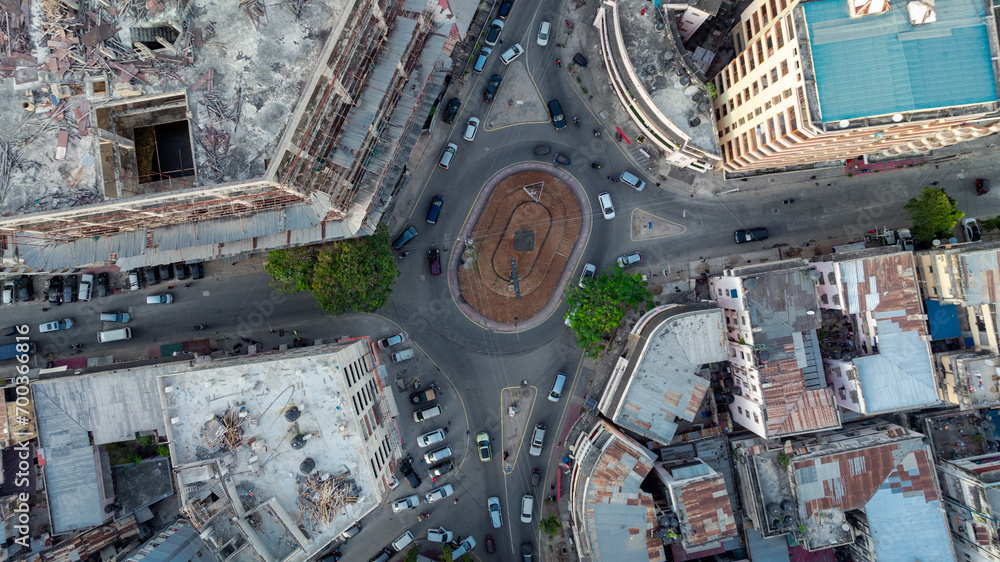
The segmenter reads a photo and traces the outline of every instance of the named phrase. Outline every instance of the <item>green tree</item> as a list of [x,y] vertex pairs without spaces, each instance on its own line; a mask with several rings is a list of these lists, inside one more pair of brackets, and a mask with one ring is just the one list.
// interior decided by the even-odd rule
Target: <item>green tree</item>
[[439,558],[439,562],[454,562],[452,555],[453,550],[451,546],[447,544],[443,546],[443,554]]
[[157,455],[158,455],[165,458],[169,458],[169,447],[166,445],[161,445],[156,448]]
[[993,219],[987,219],[979,221],[980,228],[983,233],[990,232],[994,230],[1000,229],[1000,216]]
[[956,208],[956,200],[950,197],[943,188],[935,188],[925,187],[919,198],[912,198],[904,207],[914,224],[912,231],[915,244],[922,247],[928,247],[933,240],[939,238],[948,238],[952,236],[951,230],[965,214]]
[[546,518],[540,519],[539,529],[548,535],[550,538],[556,535],[562,527],[562,523],[558,520],[557,516],[554,514]]
[[412,546],[407,552],[404,559],[404,562],[416,562],[418,556],[420,552],[419,548],[416,546]]
[[590,281],[582,288],[574,284],[567,289],[567,301],[570,309],[566,317],[572,331],[577,338],[577,345],[586,352],[587,357],[595,357],[605,348],[604,341],[608,334],[616,328],[629,309],[643,305],[652,307],[652,296],[640,274],[627,274],[620,268],[614,268],[610,276],[606,273]]
[[384,306],[387,302],[399,272],[396,266],[388,229],[381,222],[375,233],[370,236],[334,242],[326,245],[294,248],[271,251],[265,269],[273,278],[272,287],[287,294],[306,290],[312,293],[320,309],[332,315],[339,315],[352,310],[362,312],[373,312]]

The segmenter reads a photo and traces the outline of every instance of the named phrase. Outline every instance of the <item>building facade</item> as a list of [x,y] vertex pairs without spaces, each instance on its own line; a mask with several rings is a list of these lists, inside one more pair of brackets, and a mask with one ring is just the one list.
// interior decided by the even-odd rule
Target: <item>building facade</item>
[[[845,3],[834,0],[756,0],[746,8],[732,34],[737,56],[712,79],[718,94],[713,103],[724,168],[729,174],[798,167],[870,155],[881,157],[924,154],[931,150],[998,132],[997,64],[990,56],[998,51],[994,15],[982,2],[937,11],[924,3],[897,4],[886,2]],[[940,73],[959,64],[964,68],[956,82],[940,79]]]

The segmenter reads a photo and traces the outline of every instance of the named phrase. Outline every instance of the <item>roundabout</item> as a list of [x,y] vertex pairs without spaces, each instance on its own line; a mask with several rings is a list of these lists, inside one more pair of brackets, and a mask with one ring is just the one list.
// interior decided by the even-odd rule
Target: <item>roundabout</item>
[[541,323],[558,307],[563,290],[570,278],[588,237],[590,229],[590,209],[583,190],[569,174],[548,164],[526,163],[508,169],[495,176],[484,188],[463,228],[461,237],[449,275],[454,281],[452,291],[464,314],[481,326],[501,332],[528,329]]

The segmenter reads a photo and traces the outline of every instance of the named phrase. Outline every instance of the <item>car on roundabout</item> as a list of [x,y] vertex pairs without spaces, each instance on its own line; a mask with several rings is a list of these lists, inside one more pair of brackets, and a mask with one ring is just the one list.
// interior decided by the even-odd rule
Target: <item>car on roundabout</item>
[[492,460],[490,440],[488,433],[484,432],[479,432],[476,437],[478,451],[479,457],[482,462],[488,462]]
[[619,257],[617,261],[618,265],[622,268],[626,268],[639,263],[642,261],[640,252],[636,251]]
[[484,92],[482,100],[488,103],[492,103],[494,100],[502,80],[501,76],[497,74],[492,75]]

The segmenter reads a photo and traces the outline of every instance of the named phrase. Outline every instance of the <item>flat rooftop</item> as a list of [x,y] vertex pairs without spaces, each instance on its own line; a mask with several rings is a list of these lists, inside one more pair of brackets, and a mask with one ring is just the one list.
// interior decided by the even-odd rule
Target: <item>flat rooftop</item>
[[[1,149],[9,159],[0,171],[0,213],[25,214],[191,187],[242,181],[263,176],[267,160],[272,156],[334,23],[351,4],[341,0],[321,0],[272,4],[213,0],[173,0],[127,1],[112,12],[99,0],[81,0],[77,11],[70,7],[75,2],[49,2],[12,23],[13,54],[5,58],[6,78],[0,86],[0,119],[6,124]],[[110,154],[110,142],[122,139],[133,144],[133,150],[124,150],[119,172]],[[95,129],[113,127],[120,139]],[[305,4],[295,15],[291,5]]]
[[981,2],[939,1],[934,6],[936,21],[916,26],[910,23],[906,1],[891,2],[887,12],[856,18],[850,18],[849,3],[842,0],[820,0],[801,4],[808,32],[823,122],[997,101],[998,96],[990,49],[985,5]]
[[[214,365],[208,364],[187,372],[161,376],[167,414],[172,420],[169,430],[175,467],[217,458],[227,469],[229,482],[237,489],[246,511],[257,510],[249,516],[259,544],[265,545],[276,559],[304,560],[329,544],[337,535],[378,505],[381,497],[364,446],[375,448],[356,416],[345,384],[348,367],[368,352],[366,339],[344,346],[328,345],[326,354],[317,346],[273,356],[258,356]],[[304,494],[306,476],[300,472],[300,465],[311,458],[315,465],[308,477],[339,478],[356,503],[344,503],[336,516],[324,522],[309,515],[317,496],[311,493]],[[242,416],[242,435],[237,448],[221,446],[215,422],[228,416]],[[295,551],[294,528],[300,528],[311,541],[307,552]],[[293,422],[286,420],[286,413],[295,408],[302,414]],[[305,435],[305,445],[295,450],[292,439]]]
[[[691,138],[690,144],[706,153],[718,155],[719,149],[713,122],[711,101],[707,97],[707,92],[698,79],[687,74],[679,75],[677,70],[683,68],[670,33],[670,26],[656,29],[668,12],[665,8],[655,8],[652,3],[638,0],[629,0],[624,2],[618,2],[619,29],[628,59],[628,63],[658,110],[678,129]],[[698,125],[693,124],[692,118],[697,118]],[[702,94],[701,98],[694,98],[695,94]]]

